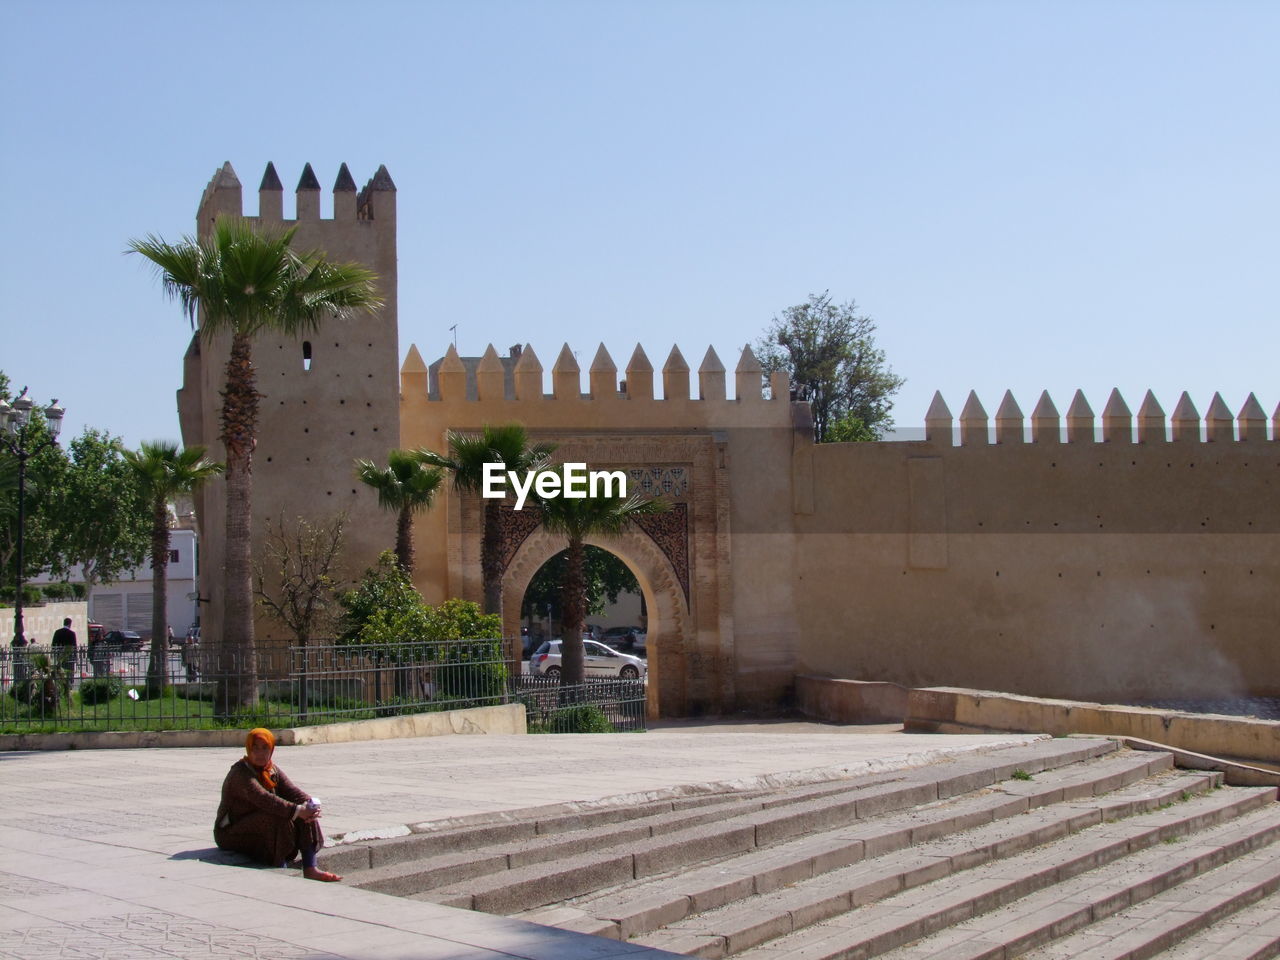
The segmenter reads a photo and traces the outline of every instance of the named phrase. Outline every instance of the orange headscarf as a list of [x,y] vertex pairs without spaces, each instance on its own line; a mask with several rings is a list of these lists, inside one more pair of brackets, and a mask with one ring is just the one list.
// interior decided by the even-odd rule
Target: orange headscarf
[[275,738],[271,731],[265,728],[255,728],[247,734],[245,743],[246,753],[245,762],[257,772],[261,781],[267,789],[274,790],[276,783],[273,778],[274,766],[268,761],[267,765],[259,770],[253,766],[248,754],[255,740],[261,740],[274,752]]

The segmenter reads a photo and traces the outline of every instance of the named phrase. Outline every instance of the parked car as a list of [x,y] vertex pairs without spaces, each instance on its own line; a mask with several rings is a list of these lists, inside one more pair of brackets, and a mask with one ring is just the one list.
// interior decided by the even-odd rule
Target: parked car
[[[628,679],[636,679],[645,675],[647,668],[645,661],[639,658],[620,653],[597,641],[583,639],[585,677],[604,677]],[[530,660],[530,674],[559,678],[562,671],[561,665],[562,657],[560,639],[543,642]]]
[[640,632],[638,627],[632,626],[619,626],[606,629],[601,638],[602,642],[614,648],[630,650],[635,646],[636,635]]
[[104,643],[124,651],[134,651],[143,649],[145,642],[138,632],[125,630],[115,630],[107,633],[104,638]]

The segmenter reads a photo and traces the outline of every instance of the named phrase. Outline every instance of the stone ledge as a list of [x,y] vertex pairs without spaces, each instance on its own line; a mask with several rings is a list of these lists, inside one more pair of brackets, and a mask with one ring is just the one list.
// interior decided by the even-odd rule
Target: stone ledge
[[[464,734],[527,734],[525,711],[522,704],[503,705],[399,716],[314,726],[274,728],[278,745],[301,745]],[[121,731],[101,732],[66,732],[43,734],[0,734],[0,751],[31,751],[163,747],[241,747],[246,731],[236,728],[222,730]]]
[[804,715],[823,721],[850,724],[902,723],[907,715],[909,689],[894,683],[853,680],[811,675],[796,675],[795,680],[797,706]]
[[1221,715],[1191,714],[1159,709],[1039,698],[999,692],[959,688],[937,687],[910,690],[905,730],[912,732],[966,733],[1015,731],[1044,733],[1056,736],[1087,734],[1137,739],[1218,760],[1230,783],[1248,783],[1254,780],[1238,780],[1228,769],[1230,761],[1272,763],[1280,756],[1280,722]]

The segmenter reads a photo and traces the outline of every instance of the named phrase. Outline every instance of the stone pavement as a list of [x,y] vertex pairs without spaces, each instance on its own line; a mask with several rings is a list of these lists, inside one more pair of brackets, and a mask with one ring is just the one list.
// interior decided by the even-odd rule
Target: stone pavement
[[[49,958],[307,958],[311,960],[575,960],[674,956],[625,943],[300,878],[298,871],[251,868],[213,849],[211,830],[221,779],[240,753],[223,748],[152,749],[0,753],[0,957],[26,960]],[[737,726],[674,724],[644,734],[438,737],[278,748],[275,761],[298,783],[324,800],[324,829],[332,840],[404,835],[411,824],[450,818],[500,818],[505,811],[544,805],[594,806],[725,789],[808,782],[935,762],[957,754],[1028,742],[1027,735],[946,736],[892,732],[893,728],[837,727],[803,724]]]

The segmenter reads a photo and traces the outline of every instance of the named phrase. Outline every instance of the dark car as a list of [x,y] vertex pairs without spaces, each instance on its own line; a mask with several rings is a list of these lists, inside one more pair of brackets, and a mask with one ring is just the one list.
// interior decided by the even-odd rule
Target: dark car
[[134,631],[122,630],[116,630],[106,633],[103,642],[109,646],[113,646],[123,651],[134,651],[141,650],[144,645],[144,641],[140,634]]
[[616,649],[629,650],[634,648],[639,628],[632,626],[619,626],[606,629],[601,639],[605,644]]

